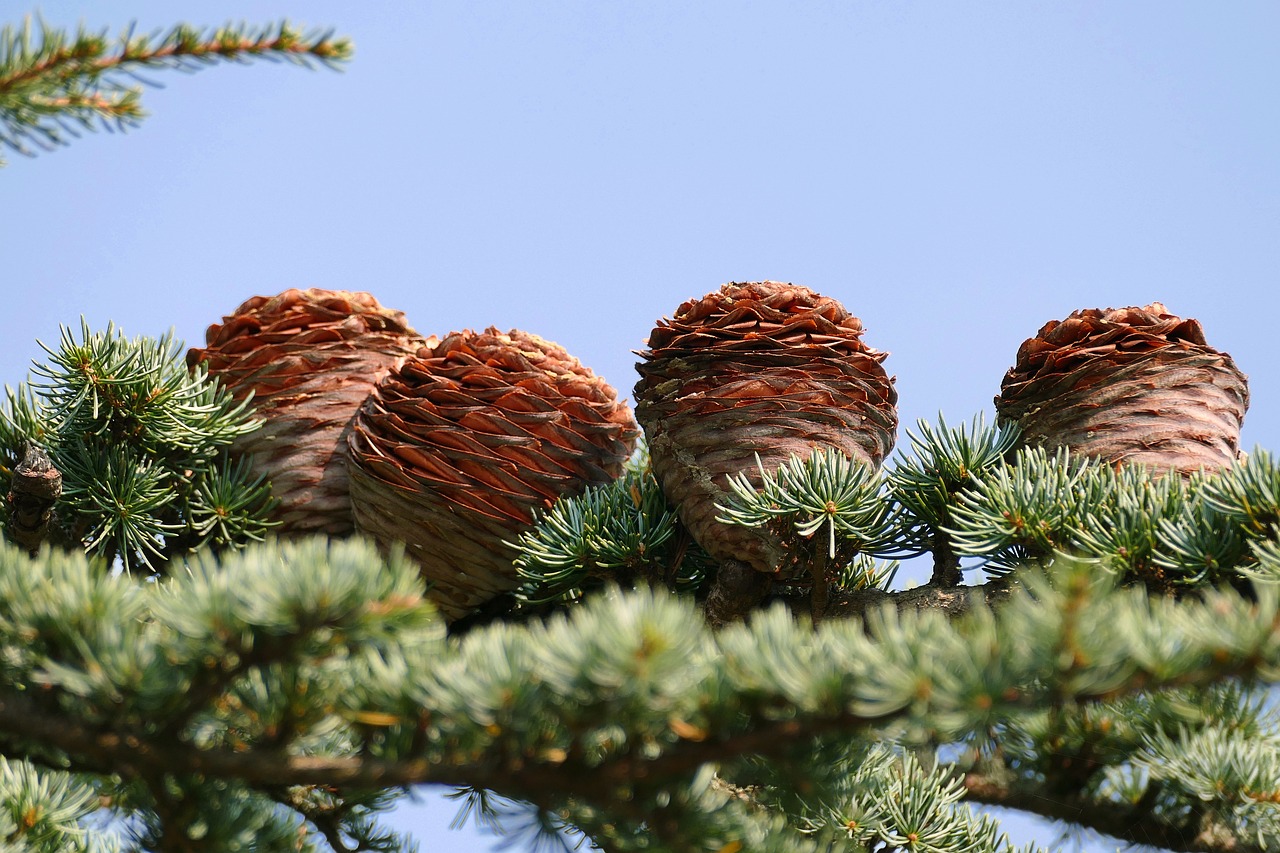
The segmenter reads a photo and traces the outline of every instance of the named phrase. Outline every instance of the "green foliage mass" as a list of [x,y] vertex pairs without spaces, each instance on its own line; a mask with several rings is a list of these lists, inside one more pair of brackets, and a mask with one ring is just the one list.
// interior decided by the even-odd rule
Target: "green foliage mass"
[[[165,753],[180,742],[207,754],[240,755],[246,750],[293,755],[353,755],[363,739],[358,719],[366,701],[386,682],[375,675],[386,657],[419,659],[440,648],[444,630],[426,602],[415,569],[401,561],[386,562],[364,545],[316,542],[233,554],[220,561],[208,553],[192,558],[182,576],[151,583],[108,574],[100,563],[71,552],[46,552],[38,563],[8,545],[0,547],[0,654],[3,661],[0,715],[8,716],[3,751],[42,766],[72,764],[92,797],[73,785],[65,809],[41,812],[66,832],[89,833],[74,822],[86,812],[106,808],[122,819],[126,835],[146,849],[172,848],[175,831],[218,850],[295,850],[302,816],[363,838],[389,837],[368,819],[395,799],[394,791],[349,791],[338,808],[323,788],[294,789],[207,775],[199,764],[185,766]],[[42,797],[35,785],[68,784],[62,774],[21,776],[3,801],[12,812],[28,797]],[[103,732],[120,736],[115,761],[104,759]],[[101,831],[87,835],[108,844],[116,833]],[[15,837],[45,831],[42,824],[16,832]],[[51,735],[63,748],[40,746]]]
[[[1190,823],[1271,849],[1280,835],[1274,776],[1280,732],[1256,687],[1280,677],[1280,585],[1260,583],[1247,598],[1226,588],[1186,601],[1151,596],[1083,563],[1059,562],[1043,575],[1029,569],[1007,603],[953,619],[934,609],[900,613],[889,604],[862,619],[828,620],[816,629],[778,605],[718,632],[707,629],[690,599],[659,590],[605,591],[560,614],[526,626],[498,623],[447,639],[412,564],[363,544],[314,539],[191,558],[189,572],[150,583],[108,574],[81,554],[46,552],[36,559],[0,546],[0,742],[10,761],[67,768],[125,823],[124,843],[174,850],[173,834],[217,840],[213,849],[288,849],[301,835],[319,850],[345,832],[403,847],[370,819],[391,804],[396,786],[432,780],[518,798],[540,811],[539,826],[568,821],[611,850],[773,850],[866,849],[1007,850],[992,820],[974,815],[960,797],[984,799],[975,779],[1001,780],[1000,789],[1107,815],[1183,827]],[[85,808],[68,806],[58,825],[101,838],[76,821]],[[30,780],[11,797],[32,796]]]
[[62,474],[62,494],[56,506],[60,538],[67,543],[77,543],[110,563],[118,558],[126,570],[138,568],[161,572],[172,558],[203,546],[224,547],[262,538],[269,526],[270,486],[250,473],[246,459],[232,460],[228,451],[234,439],[259,427],[247,401],[237,403],[201,366],[189,371],[182,358],[183,347],[170,336],[129,339],[113,327],[94,334],[83,323],[79,337],[64,327],[59,348],[46,348],[51,360],[34,368],[35,380],[6,390],[6,402],[0,410],[0,474],[11,477],[29,444],[44,449]]
[[613,483],[588,489],[581,497],[559,501],[513,544],[520,551],[514,565],[524,583],[515,594],[520,603],[531,606],[578,601],[586,590],[599,589],[606,581],[629,584],[639,581],[665,583],[680,592],[693,591],[704,581],[711,558],[683,532],[675,513],[663,496],[641,453],[638,462]]

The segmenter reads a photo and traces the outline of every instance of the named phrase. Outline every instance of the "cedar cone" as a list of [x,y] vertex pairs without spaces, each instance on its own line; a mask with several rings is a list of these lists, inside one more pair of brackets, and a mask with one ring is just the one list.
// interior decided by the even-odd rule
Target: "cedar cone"
[[764,528],[749,528],[718,523],[716,503],[727,501],[729,477],[744,472],[760,486],[757,458],[767,471],[774,471],[796,454],[807,459],[818,447],[834,447],[850,457],[877,468],[893,447],[897,424],[896,389],[881,364],[886,355],[862,344],[863,324],[836,301],[794,284],[769,281],[725,284],[719,291],[681,305],[672,319],[658,321],[637,368],[642,377],[636,388],[637,414],[648,439],[655,476],[693,538],[717,560],[738,561],[773,576],[793,571],[783,544]]
[[996,404],[999,420],[1016,422],[1023,430],[1023,443],[1068,450],[1115,463],[1139,463],[1161,472],[1173,470],[1185,476],[1202,468],[1213,470],[1231,465],[1237,458],[1241,425],[1248,403],[1247,379],[1229,356],[1207,345],[1200,322],[1171,315],[1162,303],[1140,307],[1076,310],[1064,321],[1050,321],[1020,347],[1015,364],[1005,375]]
[[252,453],[254,473],[266,474],[280,503],[274,514],[282,534],[322,533],[341,536],[354,530],[348,493],[344,436],[360,404],[393,366],[416,350],[424,340],[408,326],[404,314],[381,306],[371,294],[317,289],[290,289],[274,297],[253,297],[206,332],[207,348],[192,348],[186,357],[190,366],[206,361],[210,375],[219,378],[238,400],[253,394],[253,404],[264,423],[260,429],[238,439],[232,449],[237,453]]
[[352,504],[357,528],[383,544],[402,543],[421,566],[431,596],[447,619],[456,619],[518,584],[513,543],[521,531],[559,498],[616,479],[633,450],[638,432],[629,408],[617,399],[616,391],[556,344],[517,330],[504,335],[491,327],[483,333],[457,332],[424,347],[384,379],[360,409],[348,440]]

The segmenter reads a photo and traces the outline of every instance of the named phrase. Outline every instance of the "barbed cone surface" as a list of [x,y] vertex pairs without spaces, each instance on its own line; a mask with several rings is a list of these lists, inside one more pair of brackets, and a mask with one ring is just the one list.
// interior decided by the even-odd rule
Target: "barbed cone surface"
[[1078,310],[1062,321],[1050,321],[1020,347],[1015,364],[1006,374],[996,403],[998,418],[1020,425],[1024,443],[1068,450],[1119,464],[1142,464],[1160,472],[1175,471],[1185,475],[1202,468],[1213,470],[1233,464],[1237,458],[1241,426],[1249,398],[1247,379],[1229,356],[1208,345],[1200,322],[1171,314],[1160,302],[1141,307]]
[[725,502],[730,477],[744,472],[759,486],[758,460],[771,473],[795,454],[807,459],[818,447],[836,448],[851,458],[877,468],[893,447],[897,425],[896,390],[881,364],[887,355],[862,344],[863,325],[837,301],[794,284],[768,281],[726,284],[718,291],[682,304],[671,319],[658,321],[637,368],[642,378],[636,387],[637,415],[649,443],[654,473],[687,529],[705,550],[720,561],[734,560],[771,575],[783,575],[792,568],[782,543],[763,528],[732,526],[717,521],[717,502]]
[[425,348],[387,376],[361,408],[349,439],[353,509],[358,529],[385,545],[403,542],[430,585],[428,593],[448,619],[456,619],[518,584],[511,541],[558,498],[616,479],[633,450],[638,433],[630,411],[609,385],[556,344],[516,330],[506,334],[491,328],[482,333],[456,332]]
[[206,346],[188,351],[188,364],[207,363],[210,374],[219,378],[239,400],[253,393],[253,405],[264,422],[262,428],[238,440],[233,448],[236,453],[252,453],[254,470],[267,476],[280,503],[273,517],[282,523],[278,532],[285,535],[316,533],[342,536],[353,531],[346,466],[345,435],[359,407],[383,376],[425,342],[407,324],[404,313],[383,307],[368,293],[311,289],[291,289],[273,297],[254,296],[206,332]]

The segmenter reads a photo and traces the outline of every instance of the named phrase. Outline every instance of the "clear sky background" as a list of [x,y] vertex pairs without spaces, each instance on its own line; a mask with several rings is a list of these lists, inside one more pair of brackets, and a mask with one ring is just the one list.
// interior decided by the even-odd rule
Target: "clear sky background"
[[[1243,441],[1280,450],[1280,364],[1275,357],[1280,248],[1280,5],[1274,2],[765,2],[353,2],[346,0],[68,0],[39,6],[48,22],[120,30],[132,19],[144,30],[178,23],[291,20],[334,28],[356,40],[356,59],[343,74],[267,64],[150,75],[165,85],[143,96],[153,116],[128,135],[96,134],[32,161],[13,154],[0,174],[0,286],[5,314],[0,343],[0,380],[16,384],[63,324],[115,322],[131,335],[175,331],[190,344],[248,296],[307,286],[370,291],[427,335],[463,328],[522,328],[559,342],[630,397],[636,357],[656,319],[729,280],[794,280],[840,300],[867,325],[866,343],[892,352],[884,366],[897,376],[903,425],[944,413],[953,423],[986,412],[1021,341],[1077,308],[1165,303],[1172,312],[1202,320],[1210,343],[1231,353],[1250,378],[1253,397]],[[454,805],[436,799],[397,814],[429,850],[486,850],[493,844],[469,831],[443,835]],[[1017,837],[1053,842],[1053,830],[1010,821]],[[15,22],[35,8],[4,0],[0,20]]]

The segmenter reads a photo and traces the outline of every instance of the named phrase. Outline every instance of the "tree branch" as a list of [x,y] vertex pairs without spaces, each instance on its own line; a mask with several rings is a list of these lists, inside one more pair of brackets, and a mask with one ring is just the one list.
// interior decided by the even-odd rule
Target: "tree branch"
[[[610,809],[645,808],[647,797],[691,777],[702,766],[748,755],[777,756],[819,734],[856,731],[885,723],[909,711],[895,710],[871,719],[841,709],[828,713],[806,713],[784,720],[770,719],[768,695],[747,700],[737,724],[725,732],[708,732],[672,721],[669,729],[679,737],[656,756],[632,750],[595,764],[578,759],[570,748],[557,757],[493,749],[451,754],[446,743],[429,744],[424,751],[444,749],[444,758],[435,762],[422,758],[388,761],[360,755],[313,756],[293,754],[285,749],[202,749],[175,738],[162,736],[138,723],[95,724],[79,720],[50,701],[58,694],[46,691],[39,701],[23,691],[0,690],[0,736],[11,755],[30,752],[32,743],[61,750],[70,757],[73,769],[111,767],[123,776],[153,783],[168,774],[192,774],[238,780],[257,788],[293,785],[375,789],[430,782],[491,789],[542,804],[566,797],[594,803],[607,796]],[[1033,789],[1007,789],[986,777],[974,776],[967,781],[974,801],[1022,809],[1083,824],[1138,843],[1157,843],[1195,853],[1253,853],[1257,848],[1224,845],[1215,826],[1172,827],[1136,809],[1099,805],[1072,793],[1052,799]],[[1211,678],[1255,675],[1268,661],[1254,655],[1165,678],[1140,674],[1098,696],[1077,688],[1070,698],[1083,702],[1174,684],[1200,683]],[[863,594],[863,602],[895,601],[901,606],[962,607],[972,591],[924,587],[900,593]],[[1048,688],[1032,689],[1001,698],[1007,708],[1034,708],[1046,702]],[[983,596],[994,594],[1001,585],[993,582],[984,588]],[[632,797],[616,797],[618,791],[634,791]]]
[[1204,820],[1191,825],[1178,825],[1159,818],[1147,810],[1076,795],[1049,794],[1021,778],[1015,785],[1006,785],[991,777],[971,772],[962,778],[968,799],[972,802],[1024,811],[1086,827],[1129,843],[1153,846],[1183,853],[1265,853],[1265,848],[1223,832],[1221,827]]
[[[985,602],[988,607],[997,607],[1008,599],[1018,586],[1011,576],[1005,576],[980,585],[966,586],[952,586],[929,584],[904,590],[890,592],[873,588],[858,590],[833,592],[824,614],[824,619],[864,617],[868,611],[890,602],[900,611],[937,610],[952,618],[960,617],[971,610],[976,597]],[[789,606],[796,615],[809,613],[811,604],[808,595],[788,600]]]

